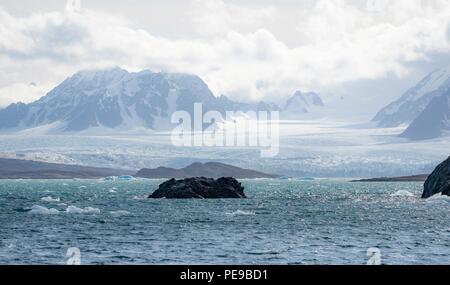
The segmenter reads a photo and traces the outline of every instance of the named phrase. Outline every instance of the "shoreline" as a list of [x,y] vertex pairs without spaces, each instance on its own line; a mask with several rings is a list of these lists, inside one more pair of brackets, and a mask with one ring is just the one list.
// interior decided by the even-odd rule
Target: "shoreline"
[[420,174],[418,175],[407,176],[393,177],[387,177],[371,178],[355,180],[351,180],[350,182],[425,182],[429,175],[430,174]]

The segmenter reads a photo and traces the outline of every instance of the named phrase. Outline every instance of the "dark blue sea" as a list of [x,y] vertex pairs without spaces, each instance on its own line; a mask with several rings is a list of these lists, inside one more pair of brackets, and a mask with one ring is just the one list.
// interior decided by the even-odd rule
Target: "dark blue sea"
[[103,181],[99,180],[4,180],[0,182],[0,264],[66,264],[68,248],[78,248],[80,264],[366,264],[376,249],[383,264],[450,264],[450,197],[437,196],[427,200],[420,199],[422,183],[351,183],[341,180],[302,181],[298,180],[242,180],[248,199],[236,200],[152,200],[147,198],[163,180]]

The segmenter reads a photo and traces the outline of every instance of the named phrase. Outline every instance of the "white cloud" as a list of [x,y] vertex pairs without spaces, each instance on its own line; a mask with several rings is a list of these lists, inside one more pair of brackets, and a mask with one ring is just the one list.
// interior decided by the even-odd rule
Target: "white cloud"
[[450,22],[447,26],[447,40],[450,44]]
[[33,102],[36,98],[39,98],[46,94],[53,86],[47,85],[38,85],[33,82],[27,84],[23,83],[17,83],[0,88],[0,106],[5,106],[12,102],[11,101],[10,98],[14,98],[14,101],[18,101],[22,102],[27,103]]
[[[298,26],[298,30],[305,40],[303,48],[307,54],[315,55],[315,57],[308,57],[306,62],[314,69],[318,66],[318,62],[325,63],[328,67],[322,70],[322,74],[328,74],[327,78],[333,77],[338,82],[360,77],[365,78],[378,78],[391,71],[400,74],[406,71],[404,63],[411,61],[426,59],[427,52],[438,51],[449,51],[449,45],[442,31],[449,22],[450,1],[433,1],[437,6],[424,6],[422,1],[400,0],[385,2],[383,6],[375,5],[379,8],[375,11],[359,9],[342,0],[332,1],[320,0],[312,11],[303,12],[309,14],[304,16],[306,20]],[[312,48],[315,52],[307,50]],[[380,7],[385,7],[379,12]]]
[[277,14],[276,9],[270,6],[258,8],[239,6],[230,2],[226,3],[221,0],[193,0],[193,8],[192,17],[193,21],[196,25],[197,31],[204,36],[214,36],[216,37],[227,33],[231,30],[248,31],[253,30],[265,22],[274,18]]
[[361,7],[349,1],[337,0],[320,0],[310,7],[291,11],[296,17],[296,26],[285,26],[292,36],[298,38],[297,46],[289,46],[277,38],[265,22],[277,22],[286,15],[274,6],[255,8],[216,0],[212,1],[195,1],[189,14],[195,16],[192,25],[196,26],[199,33],[196,37],[173,39],[153,35],[145,30],[137,28],[125,17],[87,10],[76,12],[65,11],[48,13],[38,12],[22,18],[13,16],[0,7],[0,62],[2,66],[0,73],[0,104],[40,96],[36,93],[17,95],[28,92],[24,86],[32,81],[39,81],[39,86],[55,85],[66,76],[81,69],[117,65],[134,70],[145,68],[161,70],[194,73],[200,75],[217,95],[228,94],[241,99],[246,98],[256,99],[287,95],[295,89],[315,89],[359,79],[381,78],[392,72],[400,76],[408,72],[407,63],[426,59],[430,52],[450,52],[449,28],[450,0],[397,0]]

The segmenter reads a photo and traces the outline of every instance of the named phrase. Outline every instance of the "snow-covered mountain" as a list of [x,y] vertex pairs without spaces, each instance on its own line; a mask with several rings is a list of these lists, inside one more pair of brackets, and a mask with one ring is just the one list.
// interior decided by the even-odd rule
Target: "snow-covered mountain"
[[436,138],[440,136],[444,133],[450,131],[450,89],[448,89],[443,95],[433,98],[425,109],[410,125],[401,136],[413,140],[420,140]]
[[175,110],[182,110],[193,114],[194,103],[203,103],[203,113],[212,110],[221,112],[239,110],[264,110],[274,108],[269,104],[262,103],[253,105],[237,103],[224,96],[218,98],[214,96],[208,87],[198,76],[184,74],[162,73],[154,73],[147,70],[135,73],[131,73],[119,68],[80,72],[67,79],[39,100],[29,104],[18,103],[11,105],[0,111],[0,129],[14,129],[19,130],[48,125],[54,130],[65,132],[74,132],[86,130],[93,127],[124,130],[140,127],[157,130],[171,128],[170,117]]
[[427,76],[415,86],[402,95],[401,98],[390,104],[377,113],[373,120],[380,127],[395,127],[404,124],[409,124],[421,114],[433,99],[444,94],[450,87],[450,70],[440,69],[434,71]]
[[286,115],[293,116],[309,113],[317,109],[317,108],[324,107],[324,104],[322,100],[319,95],[313,92],[303,93],[300,91],[296,91],[293,96],[292,96],[287,100],[282,112]]
[[323,102],[317,94],[296,92],[287,102],[285,108],[281,108],[274,103],[263,102],[251,103],[236,102],[223,95],[219,97],[214,96],[206,84],[198,76],[186,74],[164,73],[156,73],[146,70],[139,72],[130,72],[117,67],[111,69],[84,71],[79,72],[68,78],[43,97],[36,101],[29,104],[19,103],[12,104],[0,111],[0,130],[17,131],[36,128],[45,132],[79,132],[94,128],[117,131],[128,131],[134,129],[168,130],[174,127],[170,122],[171,115],[178,110],[186,111],[193,115],[195,103],[202,103],[203,113],[213,110],[220,112],[225,116],[227,111],[243,112],[254,111],[279,111],[292,117],[296,117],[323,106]]

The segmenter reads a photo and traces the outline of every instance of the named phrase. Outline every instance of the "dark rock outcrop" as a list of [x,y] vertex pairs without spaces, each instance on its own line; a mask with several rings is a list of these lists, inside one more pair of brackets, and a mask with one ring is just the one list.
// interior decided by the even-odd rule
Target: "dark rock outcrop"
[[181,180],[172,179],[162,183],[156,191],[148,197],[151,198],[186,199],[190,198],[203,199],[238,198],[245,198],[244,189],[236,179],[232,178],[220,178],[216,180],[211,178],[206,178],[203,177],[199,178],[189,178]]
[[450,156],[447,160],[438,165],[431,175],[429,176],[424,185],[424,191],[421,198],[428,198],[436,194],[440,194],[450,196]]

